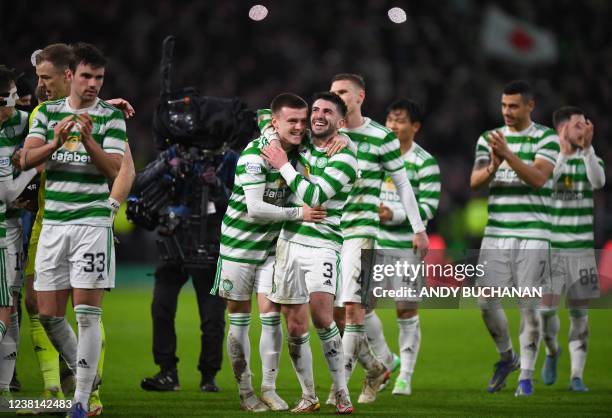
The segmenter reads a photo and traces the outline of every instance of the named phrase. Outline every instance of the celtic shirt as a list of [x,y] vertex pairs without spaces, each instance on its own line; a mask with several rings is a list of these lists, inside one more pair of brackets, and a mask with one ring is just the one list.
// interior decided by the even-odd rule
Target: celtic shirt
[[[95,166],[80,139],[80,134],[75,126],[64,144],[54,152],[46,164],[46,173],[45,202],[43,224],[70,224],[112,227],[111,208],[108,203],[109,190],[106,177]],[[93,122],[92,137],[106,153],[124,155],[126,140],[126,127],[124,117],[121,111],[99,99],[90,107],[81,109],[72,109],[67,98],[58,100],[44,103],[39,107],[33,120],[29,135],[48,142],[52,142],[54,135],[54,126],[67,116],[88,113]]]
[[[409,150],[402,155],[411,185],[418,203],[420,215],[425,223],[434,217],[439,201],[441,184],[439,167],[434,157],[413,141]],[[390,176],[387,175],[382,184],[380,198],[382,204],[390,208],[394,215],[392,220],[380,224],[375,246],[379,249],[395,249],[412,248],[413,230],[408,220],[396,188]]]
[[327,149],[316,146],[310,141],[300,146],[298,154],[297,170],[287,164],[281,168],[281,173],[286,180],[293,193],[290,199],[297,204],[304,203],[311,207],[323,206],[328,213],[322,222],[297,222],[289,221],[284,224],[281,234],[281,238],[304,245],[315,247],[329,248],[339,252],[343,239],[340,227],[342,214],[346,210],[347,198],[354,184],[357,174],[356,148],[352,141],[342,150],[331,157],[327,157]]
[[[590,163],[596,165],[595,169],[600,169],[603,179],[605,177],[603,160],[595,155],[587,155],[583,150],[579,150],[575,153],[566,158],[560,157],[555,172],[557,179],[554,185],[552,195],[552,230],[551,247],[556,248],[571,249],[594,248],[593,219],[594,206],[593,195],[594,188],[588,177],[587,170],[587,161],[593,159]],[[593,152],[590,148],[589,153]]]
[[352,129],[341,128],[340,132],[348,135],[357,147],[358,171],[358,177],[350,194],[342,215],[341,224],[344,239],[362,237],[375,238],[379,224],[378,209],[380,202],[381,186],[386,172],[394,172],[404,168],[404,162],[400,154],[400,144],[394,133],[385,127],[368,118],[364,118],[364,123],[359,127]]
[[[515,171],[504,161],[500,166],[489,185],[488,212],[488,220],[484,235],[490,237],[550,240],[551,226],[551,207],[552,178],[547,181],[540,189],[536,190],[520,179]],[[511,151],[519,157],[525,164],[532,165],[538,158],[555,165],[559,151],[559,138],[553,129],[533,123],[523,131],[513,132],[507,127],[498,128],[503,134]],[[489,130],[479,137],[476,147],[476,162],[490,160],[490,147],[486,140]]]
[[287,184],[278,171],[269,165],[262,157],[261,150],[268,145],[267,139],[262,136],[250,142],[242,152],[237,163],[234,185],[227,210],[222,223],[220,257],[234,261],[255,264],[261,264],[274,249],[283,223],[252,218],[248,214],[244,190],[255,185],[265,184],[264,202],[278,206],[284,206],[289,190]]

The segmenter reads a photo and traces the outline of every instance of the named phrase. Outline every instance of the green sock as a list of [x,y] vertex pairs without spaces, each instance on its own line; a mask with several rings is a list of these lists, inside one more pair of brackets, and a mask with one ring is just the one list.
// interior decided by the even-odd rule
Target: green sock
[[45,388],[61,388],[59,365],[59,354],[49,339],[44,329],[39,320],[38,314],[30,315],[30,334],[35,353],[39,363],[40,370],[42,375]]

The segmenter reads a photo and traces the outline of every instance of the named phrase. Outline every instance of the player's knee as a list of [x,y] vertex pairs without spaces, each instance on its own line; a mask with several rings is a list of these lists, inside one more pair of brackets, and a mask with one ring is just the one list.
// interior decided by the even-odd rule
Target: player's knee
[[397,308],[397,317],[400,319],[408,319],[413,317],[417,315],[418,314],[418,310],[417,309],[409,308]]
[[318,313],[313,315],[312,316],[312,320],[314,327],[318,329],[329,328],[329,327],[333,321],[332,316],[332,315]]
[[287,332],[289,336],[296,337],[304,335],[308,330],[308,324],[307,320],[302,320],[294,318],[287,321]]
[[246,301],[241,301],[227,300],[227,309],[229,313],[251,313],[251,304],[250,300]]

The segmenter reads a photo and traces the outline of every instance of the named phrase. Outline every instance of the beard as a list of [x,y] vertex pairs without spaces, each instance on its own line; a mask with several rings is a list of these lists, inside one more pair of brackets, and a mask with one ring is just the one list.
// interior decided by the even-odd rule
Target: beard
[[325,130],[317,133],[311,127],[311,136],[315,138],[319,139],[331,136],[335,131],[335,129],[330,123]]

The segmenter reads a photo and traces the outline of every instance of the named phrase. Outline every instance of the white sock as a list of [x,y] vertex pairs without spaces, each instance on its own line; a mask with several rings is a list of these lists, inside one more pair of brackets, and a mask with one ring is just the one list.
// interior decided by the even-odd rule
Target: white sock
[[270,389],[274,390],[276,387],[275,383],[278,375],[281,350],[282,350],[282,339],[283,337],[280,313],[275,312],[260,314],[261,325],[262,329],[260,339],[259,350],[262,363],[262,388]]
[[346,384],[344,355],[341,336],[335,322],[332,322],[328,328],[317,329],[321,344],[323,353],[326,359],[335,390],[345,390],[345,392],[348,396],[348,389]]
[[512,349],[512,345],[509,333],[507,318],[504,311],[500,306],[495,308],[490,308],[482,309],[481,313],[487,329],[493,339],[497,349],[498,353],[505,353]]
[[587,309],[570,309],[569,345],[570,358],[571,364],[571,378],[578,378],[582,379],[587,356],[588,342],[588,336],[589,332],[588,327],[588,313]]
[[556,308],[541,308],[539,311],[541,319],[542,336],[545,344],[545,348],[547,356],[555,356],[558,351],[558,346],[557,337],[560,327],[560,322]]
[[251,392],[253,391],[251,380],[250,359],[250,348],[249,333],[251,313],[229,313],[229,318],[230,324],[227,336],[227,349],[229,358],[231,362],[235,378],[238,384],[240,393]]
[[365,315],[365,331],[369,345],[375,355],[385,366],[389,371],[393,365],[393,355],[386,341],[384,336],[382,323],[375,311],[373,311]]
[[292,363],[302,390],[303,396],[310,398],[316,398],[313,374],[313,370],[312,353],[310,345],[310,337],[308,333],[301,336],[288,336],[288,348]]
[[78,326],[77,362],[76,381],[76,385],[73,402],[82,404],[84,410],[88,411],[88,402],[96,375],[101,349],[101,328],[100,321],[102,313],[102,309],[98,307],[80,304],[74,307],[75,314]]
[[346,324],[342,338],[342,344],[344,356],[345,377],[348,384],[349,380],[357,362],[360,346],[360,342],[364,334],[364,325]]
[[39,314],[39,320],[46,332],[49,339],[65,361],[71,370],[76,374],[77,370],[77,338],[73,329],[64,317],[53,317]]
[[[17,342],[15,337],[18,336],[19,331],[17,313],[11,315],[10,324],[6,330],[5,334],[0,343],[0,390],[9,390],[11,380],[14,372],[17,355]],[[0,322],[4,326],[6,325]]]
[[399,336],[400,358],[401,364],[399,377],[409,382],[414,370],[420,347],[421,336],[420,323],[418,315],[407,319],[402,319],[398,318],[399,330]]
[[0,343],[2,342],[7,332],[7,328],[6,324],[2,321],[0,319]]
[[365,370],[368,376],[376,376],[385,371],[386,369],[385,365],[375,356],[369,344],[365,331],[365,325],[359,325],[360,333],[358,345],[357,359]]
[[535,309],[521,309],[521,318],[519,340],[521,349],[520,352],[520,358],[521,370],[519,380],[532,379],[538,352],[540,340],[540,326],[539,315]]

